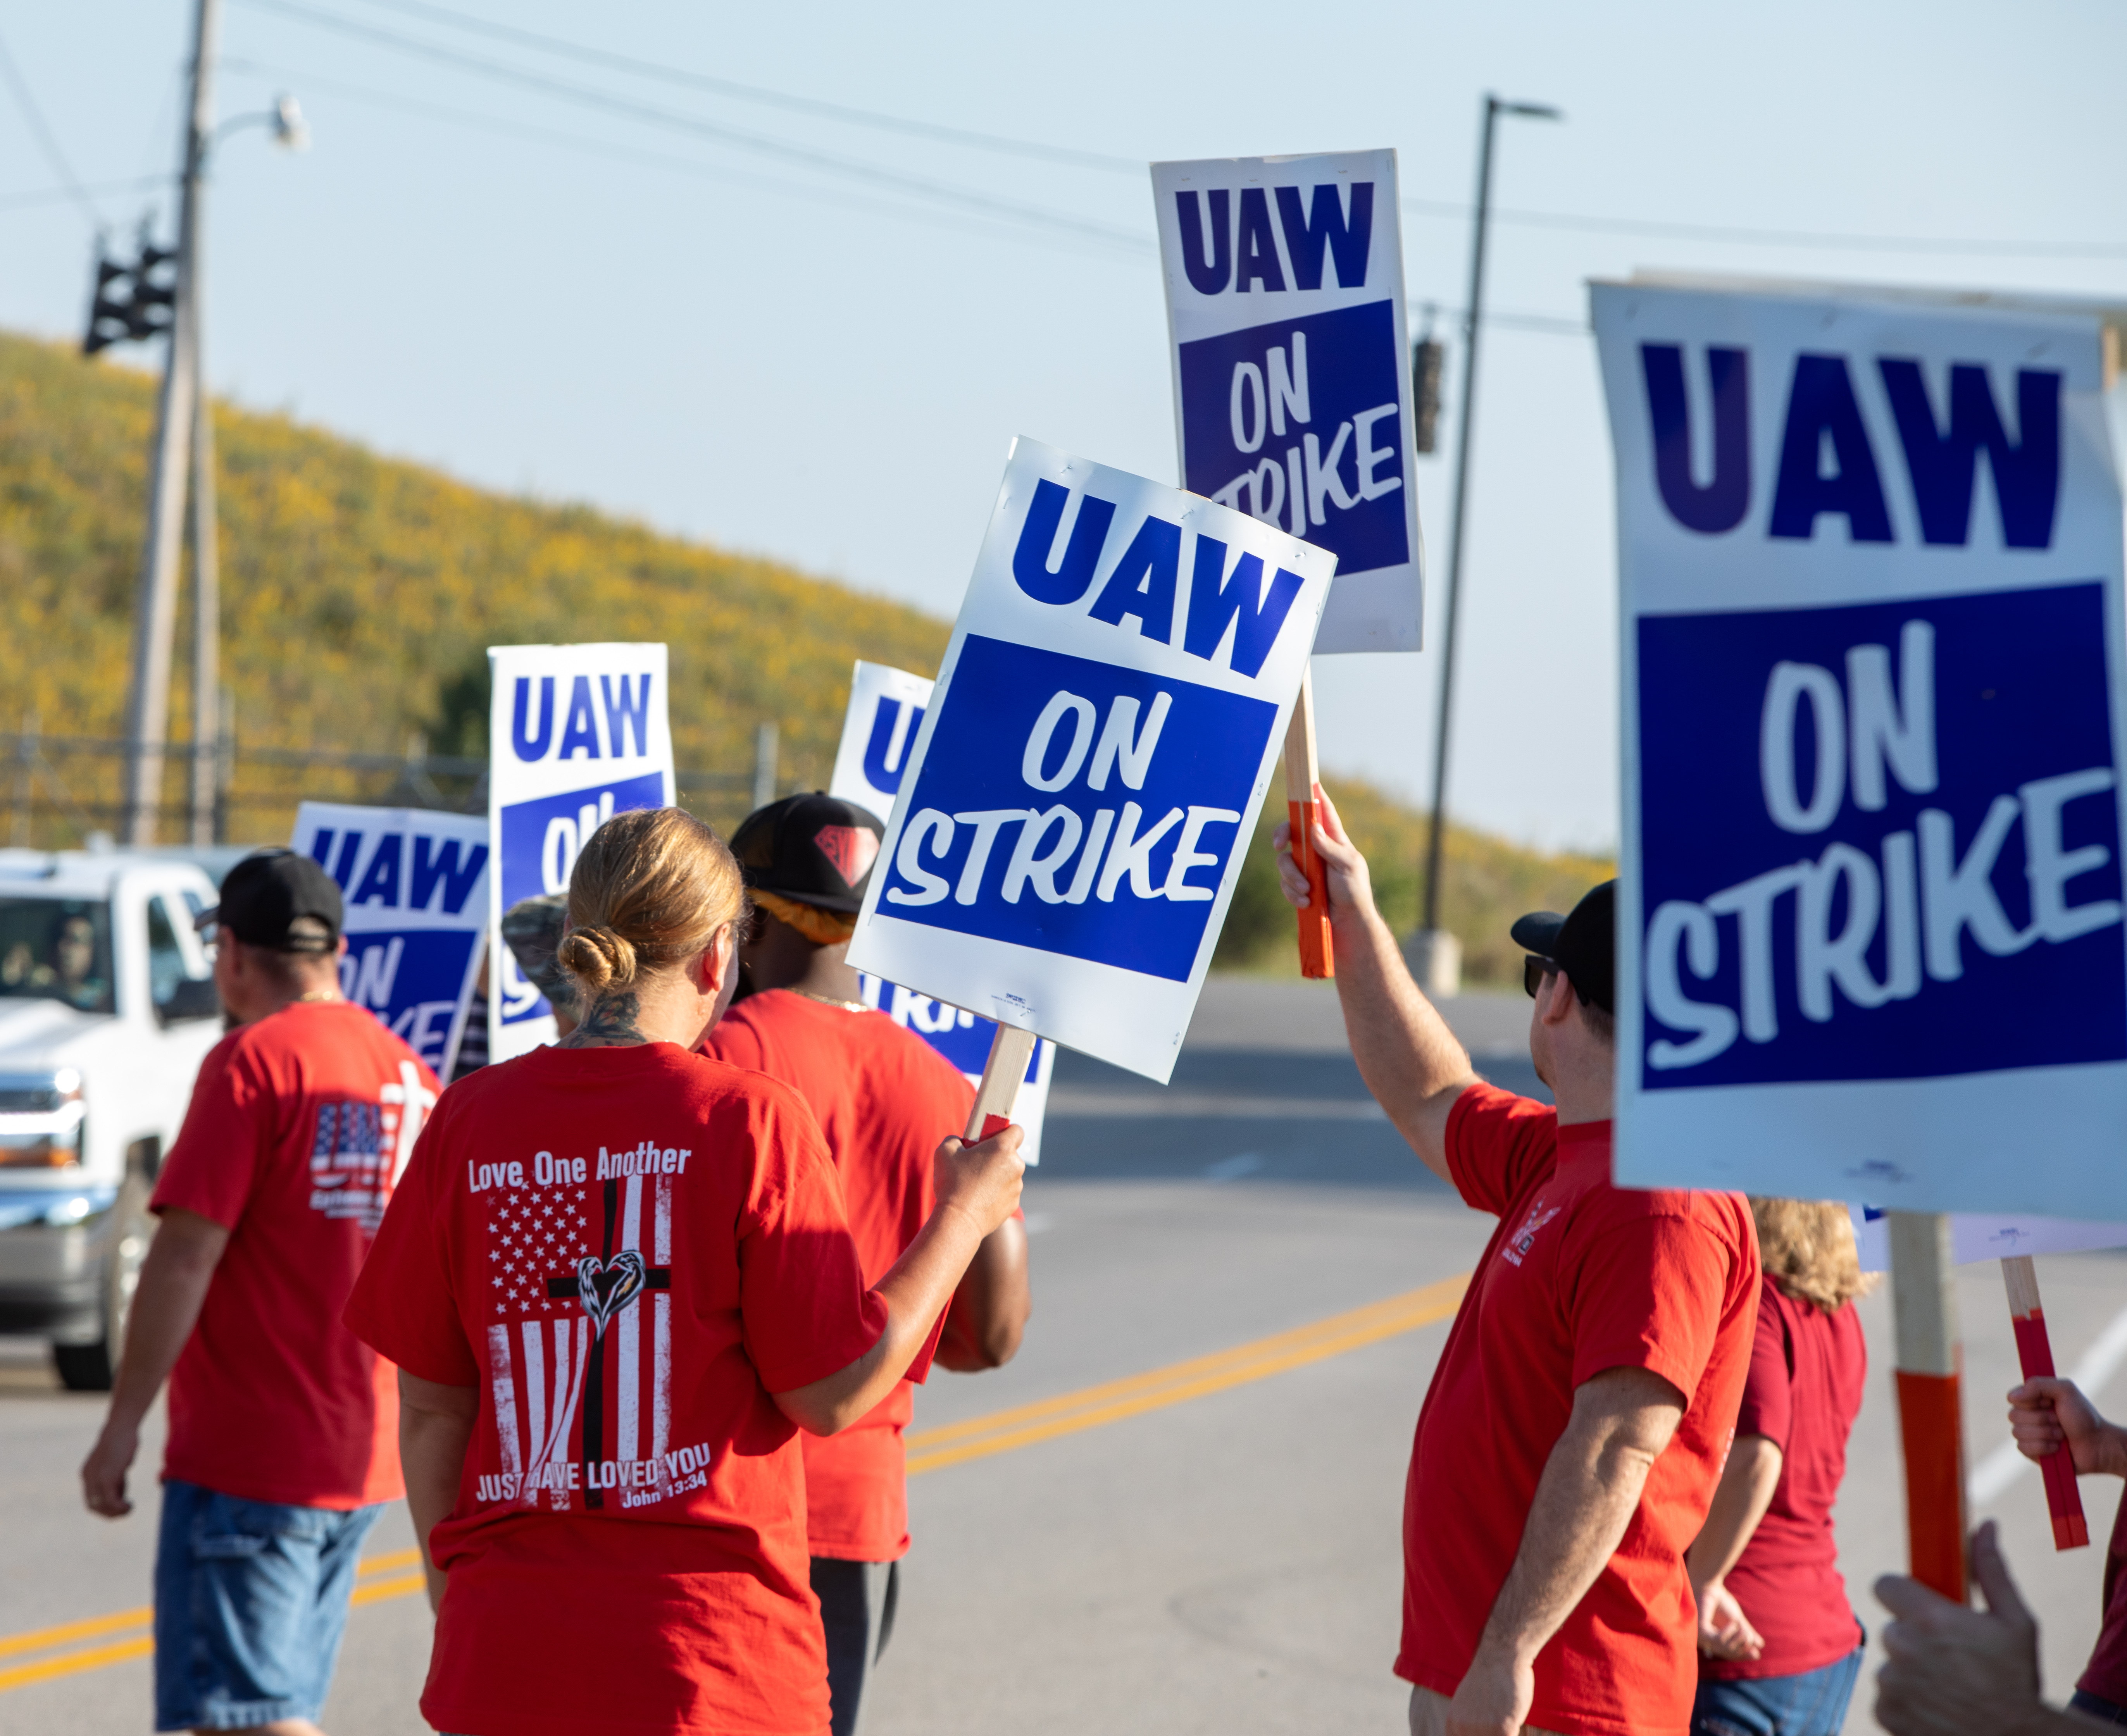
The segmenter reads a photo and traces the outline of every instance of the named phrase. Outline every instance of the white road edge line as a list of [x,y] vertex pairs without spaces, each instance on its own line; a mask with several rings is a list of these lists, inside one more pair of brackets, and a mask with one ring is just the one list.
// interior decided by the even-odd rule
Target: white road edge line
[[[2127,1308],[2114,1317],[2066,1376],[2086,1394],[2093,1398],[2127,1360]],[[2025,1473],[2035,1469],[2035,1462],[2024,1457],[2012,1441],[2004,1441],[1977,1466],[1968,1480],[1968,1502],[1974,1508],[1992,1505]]]

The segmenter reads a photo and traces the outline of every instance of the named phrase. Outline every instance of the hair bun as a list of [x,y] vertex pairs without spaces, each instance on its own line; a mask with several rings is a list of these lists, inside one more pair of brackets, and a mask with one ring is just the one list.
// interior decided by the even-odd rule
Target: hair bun
[[610,928],[600,925],[576,929],[565,936],[555,955],[558,963],[576,979],[587,1000],[595,1000],[613,988],[626,986],[636,976],[638,960],[636,948],[629,940]]

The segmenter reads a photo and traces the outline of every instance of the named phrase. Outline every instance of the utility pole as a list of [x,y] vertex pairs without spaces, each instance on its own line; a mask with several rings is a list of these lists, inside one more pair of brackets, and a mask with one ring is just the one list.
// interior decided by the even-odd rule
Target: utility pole
[[[1446,798],[1461,583],[1465,544],[1480,329],[1488,231],[1493,143],[1496,121],[1500,115],[1552,120],[1563,118],[1559,110],[1547,106],[1504,101],[1488,92],[1484,99],[1469,288],[1466,305],[1463,378],[1458,424],[1447,595],[1433,773],[1433,798],[1428,845],[1422,924],[1417,949],[1427,967],[1419,972],[1421,986],[1433,993],[1437,982],[1448,993],[1459,977],[1459,952],[1440,944],[1438,923],[1446,817]],[[1457,962],[1453,970],[1442,969],[1442,952],[1452,953]]]
[[[212,71],[218,41],[220,0],[197,0],[189,106],[184,128],[176,296],[150,473],[148,517],[137,594],[129,692],[121,823],[124,842],[140,846],[154,842],[168,720],[172,657],[187,473],[201,416],[198,354],[200,328],[197,290],[204,168],[212,135]],[[201,514],[210,547],[212,536],[211,515]],[[211,702],[195,708],[211,717]]]
[[[210,396],[205,384],[201,284],[203,251],[196,248],[192,279],[194,292],[187,309],[192,325],[192,348],[195,377],[192,498],[193,576],[192,751],[190,783],[190,837],[195,848],[217,843],[218,756],[220,723],[218,542],[215,447]],[[195,243],[199,236],[196,211]]]

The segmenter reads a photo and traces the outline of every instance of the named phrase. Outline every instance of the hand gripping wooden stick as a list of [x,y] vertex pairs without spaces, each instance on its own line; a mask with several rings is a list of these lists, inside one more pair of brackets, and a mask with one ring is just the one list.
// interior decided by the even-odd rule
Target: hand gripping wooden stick
[[1312,843],[1312,831],[1320,812],[1321,794],[1315,742],[1310,673],[1304,674],[1288,731],[1285,754],[1286,787],[1293,861],[1306,877],[1310,890],[1310,907],[1297,912],[1299,950],[1303,977],[1323,980],[1334,977],[1334,960],[1324,867]]
[[1035,1034],[998,1023],[964,1137],[969,1144],[988,1138],[1011,1124],[1011,1114],[1038,1040]]
[[[2011,1256],[2001,1261],[2022,1373],[2025,1379],[2054,1376],[2055,1368],[2042,1309],[2032,1257]],[[2057,1551],[2089,1545],[2090,1540],[2071,1451],[2065,1444],[2039,1461]]]
[[1944,1215],[1893,1212],[1888,1214],[1897,1352],[1896,1378],[1906,1474],[1911,1576],[1959,1605],[1968,1596],[1959,1344],[1949,1221]]

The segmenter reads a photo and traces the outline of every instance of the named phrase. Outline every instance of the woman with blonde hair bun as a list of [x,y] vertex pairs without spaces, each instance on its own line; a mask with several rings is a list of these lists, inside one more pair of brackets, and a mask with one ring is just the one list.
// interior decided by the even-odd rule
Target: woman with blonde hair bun
[[937,1148],[936,1209],[892,1270],[867,1287],[832,1164],[811,1111],[784,1085],[692,1052],[729,1004],[745,892],[732,854],[708,828],[677,808],[616,814],[587,840],[571,877],[567,932],[556,955],[580,990],[582,1022],[562,1043],[473,1073],[443,1095],[413,1153],[347,1312],[349,1326],[400,1370],[400,1455],[438,1619],[422,1713],[436,1729],[487,1736],[574,1736],[577,1731],[820,1733],[828,1723],[826,1655],[809,1568],[800,1432],[834,1435],[928,1366],[943,1313],[978,1246],[1017,1206],[1021,1130]]
[[1685,1559],[1698,1610],[1700,1677],[1693,1715],[1693,1736],[1835,1736],[1842,1729],[1866,1638],[1845,1597],[1831,1517],[1866,1378],[1866,1345],[1853,1301],[1875,1282],[1860,1270],[1849,1209],[1841,1203],[1751,1199],[1764,1269],[1755,1337],[1733,1446],[1704,1524]]

